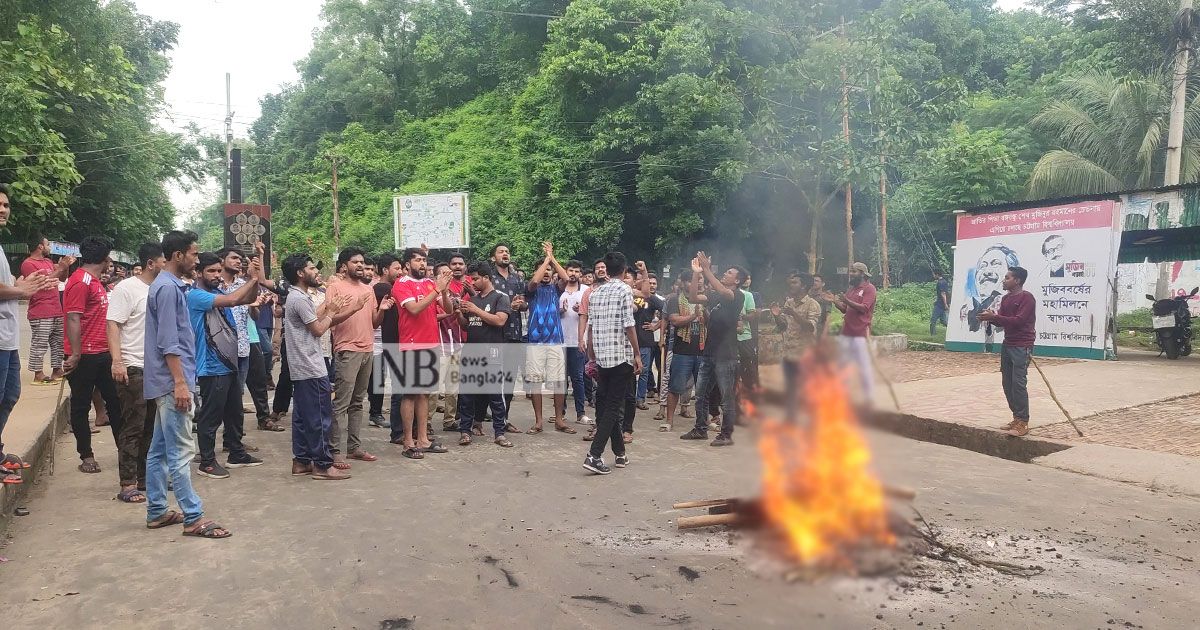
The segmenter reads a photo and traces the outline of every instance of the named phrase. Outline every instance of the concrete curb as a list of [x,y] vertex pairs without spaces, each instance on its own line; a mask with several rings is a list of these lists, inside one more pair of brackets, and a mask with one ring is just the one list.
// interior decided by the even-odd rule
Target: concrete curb
[[862,412],[863,421],[867,426],[919,441],[941,444],[1022,463],[1031,463],[1034,459],[1072,448],[1073,444],[1029,436],[1021,438],[1012,437],[999,430],[959,424],[890,411],[877,410]]
[[42,476],[48,469],[50,444],[69,423],[69,386],[64,386],[68,388],[58,406],[45,421],[28,451],[16,454],[32,466],[23,472],[24,483],[17,485],[6,485],[0,488],[0,533],[5,532],[13,516],[13,509],[24,502],[35,486],[41,483]]

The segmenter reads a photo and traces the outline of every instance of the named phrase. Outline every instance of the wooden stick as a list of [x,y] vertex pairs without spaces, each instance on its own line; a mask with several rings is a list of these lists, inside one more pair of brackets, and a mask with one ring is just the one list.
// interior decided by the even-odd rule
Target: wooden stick
[[892,498],[910,501],[916,497],[916,491],[910,488],[902,486],[898,486],[885,483],[882,486],[884,494]]
[[742,520],[742,516],[737,513],[728,513],[726,514],[714,514],[686,517],[682,517],[676,520],[677,527],[682,530],[706,527],[720,525],[732,525]]
[[1083,433],[1078,427],[1067,410],[1058,398],[1046,376],[1038,364],[1034,359],[1031,352],[1030,357],[1030,361],[1038,372],[1046,386],[1053,400],[1075,430],[1079,437],[1085,437]]
[[688,501],[673,504],[673,509],[682,509],[699,508],[725,505],[736,501],[736,499],[727,499],[715,499]]

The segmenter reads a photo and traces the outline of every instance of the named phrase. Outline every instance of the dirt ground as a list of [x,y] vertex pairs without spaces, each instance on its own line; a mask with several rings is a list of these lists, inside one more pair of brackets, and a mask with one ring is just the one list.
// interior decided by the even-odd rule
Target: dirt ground
[[[101,432],[95,446],[105,473],[80,475],[69,435],[59,439],[56,476],[42,477],[28,506],[33,514],[13,519],[0,554],[0,609],[6,621],[30,627],[413,628],[614,628],[1027,628],[1194,628],[1200,585],[1195,555],[1200,547],[1200,501],[1084,476],[884,435],[870,436],[884,478],[919,490],[914,506],[951,543],[976,556],[1045,569],[1031,579],[1008,576],[952,558],[915,558],[904,574],[869,577],[827,576],[812,583],[786,583],[779,560],[766,554],[756,535],[718,530],[676,531],[673,501],[756,494],[758,472],[753,430],[738,430],[733,448],[717,449],[668,434],[640,431],[629,450],[633,464],[606,477],[589,476],[580,466],[586,445],[575,435],[514,436],[514,450],[481,443],[418,462],[402,459],[380,429],[365,429],[368,448],[382,456],[378,463],[355,464],[350,482],[326,483],[288,476],[290,433],[251,432],[248,440],[260,446],[267,466],[234,470],[229,480],[194,479],[209,514],[235,532],[228,541],[181,538],[179,528],[152,532],[143,527],[144,509],[114,501],[116,475],[112,437]],[[529,407],[519,401],[516,425],[530,425]],[[640,425],[653,426],[645,411]]]

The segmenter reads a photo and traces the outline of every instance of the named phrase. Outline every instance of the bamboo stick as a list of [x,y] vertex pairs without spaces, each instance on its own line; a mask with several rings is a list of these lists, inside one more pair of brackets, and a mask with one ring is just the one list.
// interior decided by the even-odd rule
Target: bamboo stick
[[742,516],[737,513],[729,513],[725,514],[714,514],[686,517],[682,517],[676,520],[677,527],[682,530],[706,527],[720,525],[730,525],[735,524],[741,520]]
[[907,487],[888,484],[884,483],[882,486],[883,491],[886,496],[893,498],[909,501],[913,500],[916,496],[916,491]]
[[710,507],[728,504],[737,501],[736,499],[724,498],[726,499],[713,499],[689,501],[681,502],[673,504],[673,509],[684,509]]

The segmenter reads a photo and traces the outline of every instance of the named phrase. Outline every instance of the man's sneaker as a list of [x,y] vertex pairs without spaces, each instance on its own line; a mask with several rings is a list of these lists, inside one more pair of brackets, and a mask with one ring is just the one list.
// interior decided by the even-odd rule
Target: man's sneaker
[[701,429],[693,428],[692,430],[680,436],[680,439],[691,440],[708,440],[707,431]]
[[369,425],[379,428],[390,428],[390,422],[381,414],[372,414],[369,418]]
[[218,463],[216,461],[209,464],[201,464],[196,473],[201,476],[217,479],[224,479],[230,476],[227,470]]
[[646,400],[641,400],[636,403],[636,405],[637,409],[642,410],[647,410],[649,409],[649,405],[644,401]]
[[614,467],[619,468],[624,468],[629,464],[629,459],[627,455],[620,455],[622,456],[617,456],[614,463]]
[[717,422],[711,421],[708,424],[708,429],[712,431],[719,431],[721,427]]
[[231,454],[228,459],[226,466],[229,468],[235,468],[259,466],[263,464],[263,460],[246,453],[240,454]]
[[594,420],[589,417],[585,414],[579,416],[576,423],[580,425],[593,425],[595,424]]
[[609,474],[612,470],[603,462],[602,458],[594,458],[588,454],[582,467],[596,474],[603,475]]
[[715,447],[726,446],[730,446],[734,444],[733,439],[729,436],[720,434],[709,444]]

